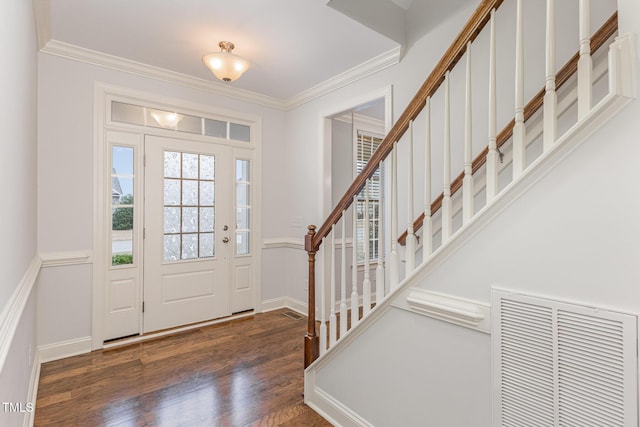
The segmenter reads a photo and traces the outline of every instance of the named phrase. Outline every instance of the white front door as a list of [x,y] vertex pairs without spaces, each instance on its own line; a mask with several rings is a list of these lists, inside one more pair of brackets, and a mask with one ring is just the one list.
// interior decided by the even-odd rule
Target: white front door
[[145,135],[144,266],[144,302],[143,333],[149,332],[231,315],[230,293],[231,289],[230,274],[233,257],[233,245],[231,240],[234,236],[235,224],[232,228],[234,207],[233,188],[234,183],[231,148],[221,144],[189,141]]

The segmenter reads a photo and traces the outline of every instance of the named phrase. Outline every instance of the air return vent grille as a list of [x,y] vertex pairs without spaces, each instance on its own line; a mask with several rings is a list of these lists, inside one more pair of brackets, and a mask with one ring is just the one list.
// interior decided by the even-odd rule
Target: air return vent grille
[[492,300],[492,329],[495,393],[494,397],[496,425],[508,427],[554,426],[563,427],[637,427],[637,394],[636,317],[602,310],[494,290]]

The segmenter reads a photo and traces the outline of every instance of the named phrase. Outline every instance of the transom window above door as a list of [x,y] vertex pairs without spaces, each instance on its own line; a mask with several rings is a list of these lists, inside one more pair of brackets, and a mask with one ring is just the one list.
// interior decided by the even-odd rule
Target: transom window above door
[[252,142],[251,126],[226,120],[195,116],[178,112],[152,108],[121,102],[113,100],[111,104],[111,121],[116,122],[148,127],[167,129],[187,133],[208,136],[236,141],[247,142]]

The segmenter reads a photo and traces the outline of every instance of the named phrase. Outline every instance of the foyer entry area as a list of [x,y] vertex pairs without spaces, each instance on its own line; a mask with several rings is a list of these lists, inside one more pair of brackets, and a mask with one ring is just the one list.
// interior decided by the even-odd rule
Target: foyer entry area
[[285,310],[277,310],[243,319],[201,328],[155,340],[109,350],[103,350],[43,364],[41,372],[35,418],[35,426],[55,425],[226,426],[331,426],[302,402],[303,376],[302,341],[299,337],[305,330],[306,318],[295,319],[285,316]]

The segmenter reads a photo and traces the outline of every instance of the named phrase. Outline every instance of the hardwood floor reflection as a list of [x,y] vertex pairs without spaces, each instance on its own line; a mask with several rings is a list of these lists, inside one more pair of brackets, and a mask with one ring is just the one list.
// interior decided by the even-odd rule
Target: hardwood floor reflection
[[307,319],[295,320],[283,315],[284,309],[158,339],[115,349],[100,351],[48,363],[42,365],[35,416],[36,426],[241,426],[331,426],[303,403],[303,339]]

